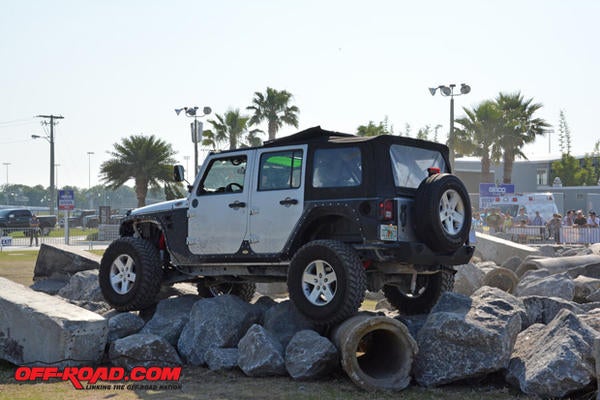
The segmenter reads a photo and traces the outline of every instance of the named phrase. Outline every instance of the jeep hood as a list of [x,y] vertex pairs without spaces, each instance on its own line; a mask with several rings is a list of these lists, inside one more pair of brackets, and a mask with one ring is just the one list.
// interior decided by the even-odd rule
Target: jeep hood
[[132,210],[129,215],[138,215],[155,213],[160,212],[167,211],[175,209],[186,208],[188,207],[188,198],[182,198],[180,199],[172,200],[153,204]]

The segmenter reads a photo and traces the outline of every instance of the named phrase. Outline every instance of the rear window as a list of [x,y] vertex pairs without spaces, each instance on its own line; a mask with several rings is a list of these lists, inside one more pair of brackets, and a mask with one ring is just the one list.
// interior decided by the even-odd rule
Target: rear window
[[362,166],[361,153],[359,147],[346,147],[342,148],[318,149],[314,153],[313,178],[312,185],[316,188],[352,187],[361,185],[362,179]]
[[441,172],[447,172],[447,168],[441,153],[434,150],[395,144],[390,147],[390,153],[395,184],[398,187],[417,188],[422,181],[429,176],[428,168],[439,168]]

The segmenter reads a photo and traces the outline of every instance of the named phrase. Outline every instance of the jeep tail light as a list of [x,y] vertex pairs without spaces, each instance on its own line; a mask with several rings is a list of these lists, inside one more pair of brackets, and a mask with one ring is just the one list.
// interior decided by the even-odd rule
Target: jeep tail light
[[159,250],[165,250],[166,248],[166,243],[165,238],[163,233],[162,232],[159,238]]
[[382,201],[379,203],[379,216],[380,220],[387,221],[393,220],[394,218],[394,201],[391,199],[387,199]]
[[427,167],[428,175],[429,176],[430,176],[441,173],[441,169],[438,167],[429,167],[428,169]]

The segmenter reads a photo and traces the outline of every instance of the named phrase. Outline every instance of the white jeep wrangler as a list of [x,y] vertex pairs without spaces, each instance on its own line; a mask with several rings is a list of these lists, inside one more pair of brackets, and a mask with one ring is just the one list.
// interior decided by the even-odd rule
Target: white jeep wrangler
[[[451,266],[467,263],[475,248],[468,243],[471,215],[469,196],[462,182],[450,172],[447,147],[437,143],[396,136],[360,137],[313,128],[273,141],[259,147],[212,153],[208,156],[186,198],[152,205],[133,210],[122,220],[119,238],[110,245],[102,258],[99,279],[104,298],[117,310],[138,310],[153,306],[161,286],[184,281],[197,282],[200,295],[207,296],[231,293],[250,301],[257,282],[287,281],[290,298],[305,317],[322,324],[333,324],[342,321],[357,311],[364,298],[365,290],[382,290],[391,304],[406,314],[428,312],[443,291],[452,290],[455,270]],[[183,167],[175,166],[176,180],[182,181]]]

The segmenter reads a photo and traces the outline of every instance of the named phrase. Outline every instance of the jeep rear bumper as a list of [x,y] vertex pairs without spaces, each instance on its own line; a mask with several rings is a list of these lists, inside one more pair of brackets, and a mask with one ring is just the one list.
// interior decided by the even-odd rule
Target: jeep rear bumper
[[410,264],[431,265],[459,265],[468,263],[472,257],[475,249],[474,246],[465,245],[453,252],[449,253],[437,253],[428,248],[425,244],[416,242],[398,242],[394,243],[380,243],[353,245],[362,254],[381,262],[397,262]]

